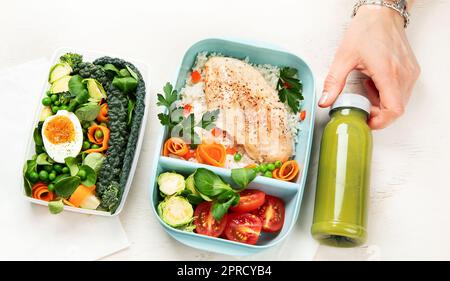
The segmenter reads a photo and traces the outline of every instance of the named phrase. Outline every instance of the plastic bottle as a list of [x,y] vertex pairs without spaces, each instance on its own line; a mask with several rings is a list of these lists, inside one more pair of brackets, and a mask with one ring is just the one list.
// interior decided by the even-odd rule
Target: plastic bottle
[[372,135],[367,123],[370,110],[370,103],[368,99],[358,94],[341,94],[333,105],[330,111],[330,120],[324,130],[322,138],[319,163],[313,224],[311,231],[314,238],[325,244],[344,247],[358,246],[365,243],[367,236],[367,212],[369,192],[369,184],[372,150]]

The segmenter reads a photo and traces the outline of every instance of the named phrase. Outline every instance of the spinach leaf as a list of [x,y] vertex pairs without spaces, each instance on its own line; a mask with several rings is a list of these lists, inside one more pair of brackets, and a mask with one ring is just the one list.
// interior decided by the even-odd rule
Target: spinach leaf
[[75,176],[69,176],[71,177],[67,177],[60,179],[61,180],[55,182],[54,187],[55,185],[55,191],[57,195],[64,198],[68,198],[77,188],[80,184],[81,181],[79,177]]
[[133,99],[129,97],[128,98],[128,105],[127,103],[128,116],[127,125],[130,125],[132,120],[133,113],[136,101]]
[[79,121],[91,121],[95,120],[98,115],[100,111],[100,105],[96,104],[88,104],[78,108],[75,112],[76,116],[81,120]]
[[[29,179],[28,180],[29,170],[29,161],[33,161],[34,160],[29,160],[24,164],[23,171],[23,175],[25,192],[27,196],[31,196],[32,190],[32,185]],[[34,166],[35,170],[37,166]],[[32,172],[32,171],[33,170],[29,171]]]
[[257,174],[256,173],[253,169],[247,168],[239,168],[235,169],[231,169],[231,176],[233,180],[239,187],[240,188],[236,190],[240,191],[246,188],[250,182],[254,180]]
[[68,111],[74,111],[76,107],[88,101],[90,97],[85,83],[83,83],[83,78],[79,75],[74,75],[69,81],[69,91],[71,95],[75,96],[70,102],[69,106],[68,107]]
[[138,83],[138,82],[135,78],[131,77],[120,77],[116,76],[113,80],[112,85],[121,91],[126,94],[130,93],[136,90]]
[[79,169],[79,171],[84,171],[86,175],[86,178],[80,182],[82,183],[82,184],[87,187],[91,187],[96,183],[97,179],[97,175],[95,171],[90,167],[86,165],[82,165]]
[[131,77],[131,74],[130,73],[127,69],[123,68],[125,69],[121,69],[119,72],[119,76],[122,77]]
[[198,168],[194,175],[195,186],[199,192],[207,196],[211,197],[215,197],[224,192],[232,189],[229,184],[225,183],[220,177],[211,171],[207,169],[203,168]]
[[116,75],[120,75],[119,71],[116,66],[115,66],[112,64],[106,64],[103,66],[103,70],[106,72],[112,72],[116,74]]
[[37,156],[36,161],[37,165],[51,165],[55,162],[45,153],[42,153]]
[[77,158],[73,157],[66,157],[65,160],[65,162],[70,171],[70,175],[72,176],[76,176],[79,171],[78,164],[79,162]]
[[34,141],[37,146],[43,146],[43,142],[41,134],[40,126],[39,126],[35,128],[33,133],[33,137]]
[[126,64],[126,68],[132,77],[136,79],[138,82],[139,80],[138,75],[127,65]]
[[219,199],[213,203],[211,210],[213,216],[216,220],[220,221],[227,212],[232,205],[237,205],[238,201],[239,203],[240,196],[239,194],[232,192],[230,193],[226,192],[224,198],[229,198],[224,201]]

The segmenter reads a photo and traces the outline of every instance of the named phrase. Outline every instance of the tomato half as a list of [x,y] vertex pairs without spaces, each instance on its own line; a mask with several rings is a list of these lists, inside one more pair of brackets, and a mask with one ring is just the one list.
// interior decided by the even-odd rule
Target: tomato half
[[229,215],[227,225],[224,232],[226,238],[230,240],[248,244],[256,244],[259,238],[262,227],[261,220],[255,215],[247,213],[243,214],[236,213]]
[[253,213],[261,219],[262,223],[262,230],[266,232],[275,232],[280,231],[284,223],[285,209],[284,202],[280,199],[274,196],[266,195],[264,204],[257,210]]
[[251,212],[257,209],[264,204],[265,200],[265,193],[259,190],[249,189],[245,190],[240,193],[240,199],[238,205],[233,207],[230,207],[230,211],[238,213],[246,213]]
[[209,236],[218,237],[221,235],[225,228],[227,221],[227,214],[219,221],[214,218],[211,211],[212,203],[210,202],[203,202],[196,207],[194,214],[194,223],[196,227],[195,231],[200,234]]

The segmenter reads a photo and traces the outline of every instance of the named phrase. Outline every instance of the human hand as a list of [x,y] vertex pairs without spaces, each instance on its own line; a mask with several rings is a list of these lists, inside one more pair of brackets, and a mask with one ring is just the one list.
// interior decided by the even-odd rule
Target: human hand
[[367,90],[367,94],[372,106],[369,122],[369,126],[373,129],[385,128],[402,114],[412,92],[413,86],[419,75],[420,68],[407,39],[404,29],[404,20],[397,12],[389,8],[369,5],[361,6],[357,14],[353,19],[336,53],[328,74],[325,80],[323,93],[319,103],[319,107],[328,107],[332,105],[345,86],[348,74],[353,70],[358,70],[370,77],[364,84]]

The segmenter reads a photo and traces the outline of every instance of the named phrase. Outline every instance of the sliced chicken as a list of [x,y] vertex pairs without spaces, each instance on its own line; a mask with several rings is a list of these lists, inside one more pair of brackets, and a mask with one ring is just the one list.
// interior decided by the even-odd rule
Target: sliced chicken
[[216,125],[234,138],[235,143],[243,146],[247,154],[253,159],[258,162],[286,161],[293,154],[293,143],[292,136],[287,123],[287,113],[285,107],[279,100],[277,91],[270,86],[259,71],[250,65],[240,60],[226,57],[212,57],[206,62],[204,71],[205,79],[204,89],[208,110],[220,109],[220,114]]

